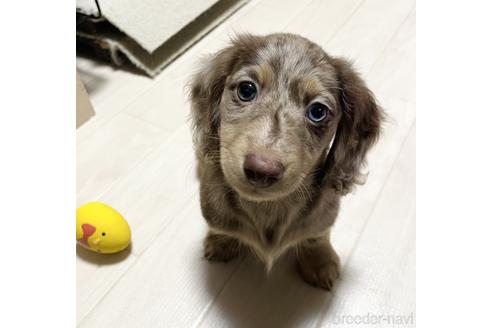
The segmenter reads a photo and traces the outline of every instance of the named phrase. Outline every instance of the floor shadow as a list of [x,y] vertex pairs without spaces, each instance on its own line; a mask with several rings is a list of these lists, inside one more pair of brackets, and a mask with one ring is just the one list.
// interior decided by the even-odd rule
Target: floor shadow
[[[213,315],[218,315],[227,322],[224,326],[235,327],[295,327],[312,326],[327,308],[333,296],[331,292],[313,287],[305,283],[299,275],[296,269],[295,260],[289,256],[277,263],[269,274],[265,273],[264,265],[247,255],[239,265],[217,297],[216,281],[214,275],[216,268],[211,269],[211,265],[205,267],[205,278],[211,298],[216,297],[211,311],[219,311]],[[226,265],[235,265],[233,262]]]
[[118,263],[124,261],[131,253],[132,246],[131,244],[124,250],[120,252],[113,254],[103,254],[94,252],[87,249],[77,244],[76,251],[77,257],[87,262],[99,265],[110,265]]

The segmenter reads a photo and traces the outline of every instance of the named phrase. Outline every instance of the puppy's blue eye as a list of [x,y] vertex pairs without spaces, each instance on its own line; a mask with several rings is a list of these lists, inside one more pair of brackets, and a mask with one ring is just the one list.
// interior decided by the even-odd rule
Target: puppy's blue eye
[[316,102],[316,103],[311,104],[308,109],[307,116],[309,120],[315,123],[317,123],[321,122],[327,118],[328,114],[328,108],[324,105],[320,103]]
[[237,90],[238,96],[241,100],[247,102],[251,101],[256,97],[257,91],[256,87],[253,83],[249,82],[241,82],[239,85]]

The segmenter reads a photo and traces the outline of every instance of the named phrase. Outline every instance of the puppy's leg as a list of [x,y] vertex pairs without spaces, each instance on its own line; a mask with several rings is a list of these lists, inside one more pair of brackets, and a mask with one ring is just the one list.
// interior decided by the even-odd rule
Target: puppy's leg
[[226,262],[237,256],[241,253],[242,246],[238,240],[223,234],[220,234],[209,231],[204,241],[204,255],[207,260],[212,261],[217,261]]
[[322,238],[309,239],[298,245],[297,260],[300,273],[305,281],[314,286],[330,290],[333,286],[335,280],[339,277],[340,265],[339,257],[334,250],[327,236]]

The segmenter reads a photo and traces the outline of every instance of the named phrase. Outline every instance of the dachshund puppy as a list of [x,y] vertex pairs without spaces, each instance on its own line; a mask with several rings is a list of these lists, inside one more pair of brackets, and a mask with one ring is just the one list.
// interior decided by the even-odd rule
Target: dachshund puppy
[[310,284],[330,290],[339,274],[339,259],[330,242],[329,234],[339,210],[340,198],[363,180],[361,172],[367,152],[378,138],[383,115],[370,90],[346,61],[329,56],[318,46],[305,38],[291,34],[273,34],[265,36],[241,35],[235,38],[228,47],[207,58],[198,72],[193,76],[190,93],[193,128],[200,184],[200,197],[202,213],[210,228],[204,242],[205,256],[210,261],[228,261],[248,249],[265,263],[268,272],[276,259],[289,250],[294,251],[301,276]]

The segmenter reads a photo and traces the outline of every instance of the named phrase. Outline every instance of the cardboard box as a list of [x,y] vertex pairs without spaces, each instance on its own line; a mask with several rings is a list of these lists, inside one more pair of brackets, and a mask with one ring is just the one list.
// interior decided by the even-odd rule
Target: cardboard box
[[90,118],[96,114],[91,103],[89,97],[83,84],[77,72],[76,77],[76,128],[78,128],[84,123],[90,119]]

